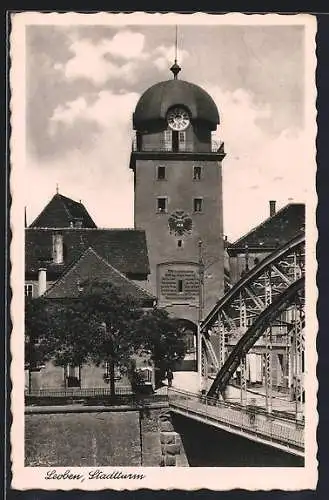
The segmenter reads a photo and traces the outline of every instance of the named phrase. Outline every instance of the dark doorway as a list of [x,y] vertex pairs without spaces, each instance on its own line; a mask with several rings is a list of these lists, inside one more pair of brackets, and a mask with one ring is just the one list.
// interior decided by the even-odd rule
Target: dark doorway
[[177,324],[179,328],[183,330],[184,338],[186,349],[186,354],[183,360],[179,361],[176,365],[174,371],[197,371],[197,349],[196,345],[197,337],[197,325],[190,320],[182,319],[177,319]]
[[174,152],[178,152],[179,150],[179,133],[177,131],[173,131],[172,134],[172,151]]

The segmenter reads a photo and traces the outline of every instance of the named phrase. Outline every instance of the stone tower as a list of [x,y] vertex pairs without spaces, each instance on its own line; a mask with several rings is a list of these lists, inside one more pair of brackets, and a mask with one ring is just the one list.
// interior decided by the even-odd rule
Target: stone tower
[[136,133],[131,155],[130,167],[134,173],[134,223],[136,229],[144,229],[146,233],[150,265],[150,289],[158,298],[159,306],[167,309],[171,315],[197,323],[223,294],[224,282],[224,260],[221,162],[225,155],[223,144],[214,143],[211,136],[219,123],[218,110],[211,96],[199,86],[176,78],[180,69],[176,62],[171,69],[174,79],[158,83],[146,90],[137,103],[133,116],[133,126]]

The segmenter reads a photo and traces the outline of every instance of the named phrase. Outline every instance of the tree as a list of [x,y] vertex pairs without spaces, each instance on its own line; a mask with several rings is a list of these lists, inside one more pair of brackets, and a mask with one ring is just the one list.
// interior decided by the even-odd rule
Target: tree
[[129,296],[124,295],[121,291],[108,282],[90,281],[81,284],[82,290],[79,297],[62,300],[48,299],[35,299],[31,304],[27,302],[26,317],[26,332],[32,332],[38,339],[38,355],[46,359],[53,359],[56,364],[62,366],[71,365],[80,366],[91,361],[97,365],[106,362],[110,367],[110,381],[111,393],[115,394],[114,379],[114,365],[124,370],[130,365],[132,356],[140,352],[149,352],[162,377],[168,368],[173,366],[174,362],[183,357],[185,352],[185,345],[182,332],[177,327],[177,323],[164,311],[153,309],[145,310],[140,302]]
[[176,319],[170,317],[166,311],[161,309],[153,309],[145,312],[138,321],[136,327],[136,332],[138,339],[138,346],[151,354],[151,358],[158,370],[157,375],[158,381],[161,381],[169,370],[174,371],[175,364],[179,361],[183,359],[186,352],[186,345],[184,337],[184,330]]
[[80,366],[86,363],[92,362],[99,366],[103,361],[110,367],[109,372],[111,393],[115,394],[114,377],[114,365],[122,368],[126,365],[135,347],[133,339],[133,322],[141,315],[141,304],[129,297],[124,295],[117,289],[108,283],[100,281],[82,282],[82,291],[78,298],[68,299],[58,304],[58,316],[53,329],[53,333],[57,341],[57,347],[53,353],[54,363],[63,366],[70,364],[76,366]]

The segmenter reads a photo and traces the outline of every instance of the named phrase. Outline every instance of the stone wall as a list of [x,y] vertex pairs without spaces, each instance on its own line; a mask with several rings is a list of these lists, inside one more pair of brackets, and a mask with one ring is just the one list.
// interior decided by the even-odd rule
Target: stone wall
[[173,426],[170,413],[166,412],[167,413],[162,413],[159,417],[159,429],[161,449],[161,455],[160,466],[164,467],[167,466],[188,466],[188,462],[186,457],[180,436],[175,430]]
[[[51,450],[56,459],[56,466],[73,466],[79,464],[79,466],[103,466],[116,465],[152,467],[167,466],[189,467],[180,435],[174,430],[169,410],[144,408],[139,410],[113,411],[108,408],[104,411],[91,412],[75,410],[68,412],[59,411],[54,407],[39,414],[37,407],[25,415],[26,433],[26,459],[28,465],[37,464],[41,466],[47,466],[52,463]],[[94,458],[88,451],[94,442]],[[81,439],[81,428],[84,433],[83,443]],[[116,431],[120,426],[120,433]]]

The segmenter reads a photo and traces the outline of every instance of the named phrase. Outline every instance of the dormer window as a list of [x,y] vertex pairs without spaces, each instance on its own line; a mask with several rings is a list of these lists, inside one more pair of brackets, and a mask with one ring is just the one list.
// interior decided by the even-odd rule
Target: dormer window
[[79,279],[77,281],[77,286],[78,292],[83,292],[84,290],[84,288]]
[[63,244],[63,235],[58,233],[54,233],[56,234],[53,234],[53,262],[56,264],[62,264],[64,259]]

